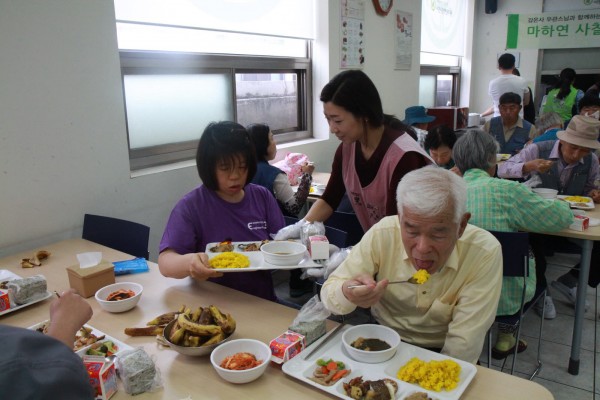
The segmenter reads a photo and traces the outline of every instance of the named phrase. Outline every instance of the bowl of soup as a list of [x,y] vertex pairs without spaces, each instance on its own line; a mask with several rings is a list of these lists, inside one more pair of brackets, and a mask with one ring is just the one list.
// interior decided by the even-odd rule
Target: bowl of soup
[[357,361],[365,363],[379,363],[387,361],[394,356],[401,341],[400,335],[394,330],[385,326],[374,324],[364,324],[355,326],[345,331],[342,337],[343,347],[351,358]]
[[298,265],[305,255],[306,251],[306,246],[298,242],[286,241],[272,241],[262,245],[260,250],[266,262],[274,265],[283,266],[291,266]]

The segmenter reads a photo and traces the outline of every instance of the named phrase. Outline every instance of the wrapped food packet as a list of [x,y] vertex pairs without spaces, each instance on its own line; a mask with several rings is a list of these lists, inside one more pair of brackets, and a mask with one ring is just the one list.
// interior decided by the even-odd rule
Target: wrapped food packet
[[128,394],[133,395],[156,390],[162,387],[162,380],[160,375],[160,371],[156,368],[155,363],[141,346],[132,350],[123,351],[117,358],[116,364],[119,376],[123,383],[125,390]]
[[326,326],[325,322],[330,313],[319,299],[317,295],[315,295],[302,307],[297,316],[289,327],[288,329],[301,335],[305,336],[306,346],[310,345],[313,342],[326,333]]
[[14,303],[18,305],[26,304],[42,298],[47,295],[47,283],[46,278],[42,275],[35,275],[31,277],[8,281],[6,285],[9,292],[9,296]]
[[325,227],[323,223],[318,221],[312,222],[305,221],[305,223],[301,227],[301,236],[300,234],[301,243],[305,245],[309,249],[309,237],[317,235],[325,235]]

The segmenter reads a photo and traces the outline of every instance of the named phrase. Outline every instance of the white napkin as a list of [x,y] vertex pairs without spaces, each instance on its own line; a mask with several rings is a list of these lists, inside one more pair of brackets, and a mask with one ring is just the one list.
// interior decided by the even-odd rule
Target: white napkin
[[101,262],[102,258],[102,252],[89,252],[77,254],[77,258],[79,262],[80,269],[88,268],[96,266]]

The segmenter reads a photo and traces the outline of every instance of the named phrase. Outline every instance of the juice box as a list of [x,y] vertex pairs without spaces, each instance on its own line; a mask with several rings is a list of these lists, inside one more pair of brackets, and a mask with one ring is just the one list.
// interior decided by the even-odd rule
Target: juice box
[[117,392],[117,377],[114,362],[106,362],[104,357],[92,356],[83,356],[83,361],[89,376],[89,381],[95,392],[95,400],[108,400]]
[[288,361],[301,352],[306,346],[304,336],[295,332],[289,330],[270,341],[269,345],[271,349],[272,355],[271,360],[279,364]]
[[0,312],[3,311],[10,309],[10,301],[8,291],[0,289]]

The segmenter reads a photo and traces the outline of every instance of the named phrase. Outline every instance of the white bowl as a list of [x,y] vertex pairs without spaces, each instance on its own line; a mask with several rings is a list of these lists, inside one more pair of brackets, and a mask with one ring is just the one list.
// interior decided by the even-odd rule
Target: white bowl
[[[104,310],[115,313],[127,311],[135,307],[138,303],[141,297],[143,290],[142,285],[132,282],[122,282],[116,283],[104,287],[100,289],[94,294],[97,301]],[[109,295],[120,289],[127,289],[135,292],[135,296],[123,300],[109,301],[106,300]]]
[[[379,363],[387,361],[394,356],[401,341],[400,335],[394,330],[385,326],[374,324],[365,324],[355,326],[345,331],[342,337],[343,346],[352,359],[365,363]],[[379,339],[384,341],[391,345],[389,349],[378,351],[372,351],[360,350],[351,346],[354,341],[361,337],[367,339]]]
[[540,197],[548,199],[553,199],[557,198],[558,192],[558,190],[546,188],[533,188],[532,191],[540,196]]
[[297,265],[303,258],[306,251],[306,246],[298,242],[286,241],[272,241],[261,246],[260,250],[266,262],[274,265],[287,266]]
[[[224,343],[212,351],[210,358],[212,365],[220,377],[229,382],[238,384],[251,382],[259,378],[265,371],[269,364],[271,355],[270,347],[266,344],[257,340],[251,339],[238,339]],[[261,364],[253,368],[245,370],[230,370],[220,367],[221,363],[225,358],[241,352],[245,352],[253,354],[257,360],[262,360]]]
[[215,348],[224,343],[233,335],[233,332],[220,342],[211,345],[205,346],[189,347],[177,345],[172,343],[169,339],[171,331],[176,321],[177,320],[173,320],[166,325],[163,332],[163,335],[170,348],[184,355],[193,356],[201,356],[210,354]]

